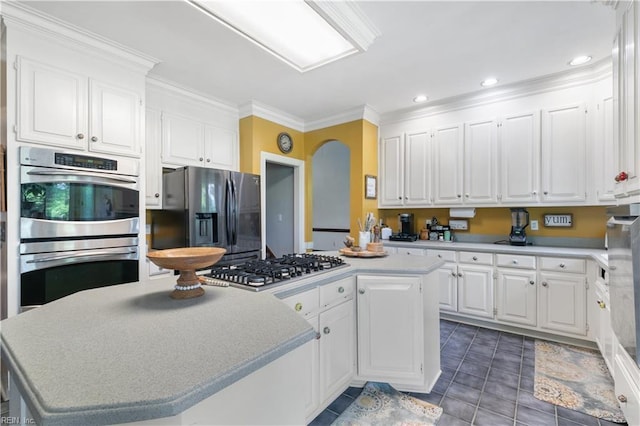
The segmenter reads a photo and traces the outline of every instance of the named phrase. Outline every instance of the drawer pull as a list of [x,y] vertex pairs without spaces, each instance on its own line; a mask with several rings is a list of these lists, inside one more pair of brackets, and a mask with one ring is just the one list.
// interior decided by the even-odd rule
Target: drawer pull
[[621,394],[619,395],[618,395],[617,399],[622,403],[626,403],[627,401],[627,397],[625,395]]
[[296,303],[294,308],[296,312],[300,312],[301,311],[303,307],[302,303],[298,302],[299,303]]
[[561,268],[565,268],[566,267],[565,263],[560,263],[559,266]]
[[473,256],[472,258],[475,262],[476,261],[478,260],[477,256]]
[[437,255],[438,258],[442,258],[442,255],[440,254]]
[[512,261],[513,264],[518,264],[518,260],[515,259],[513,260]]
[[344,293],[345,290],[344,287],[340,286],[338,289],[338,293]]
[[330,328],[328,327],[324,327],[323,332],[325,334],[329,334],[330,332]]

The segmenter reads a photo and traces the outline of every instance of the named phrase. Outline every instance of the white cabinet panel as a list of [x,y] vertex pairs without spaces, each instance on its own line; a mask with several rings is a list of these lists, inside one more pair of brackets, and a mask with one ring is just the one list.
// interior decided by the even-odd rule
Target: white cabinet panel
[[457,312],[458,308],[458,304],[457,295],[458,291],[457,284],[458,280],[457,275],[457,265],[454,263],[446,263],[436,271],[439,282],[440,297],[439,302],[440,310],[452,312]]
[[523,325],[535,326],[537,319],[536,311],[537,307],[537,301],[536,274],[535,270],[523,270],[503,268],[498,268],[498,273],[496,293],[497,311],[496,315],[498,320]]
[[542,328],[581,335],[586,335],[586,278],[582,275],[563,273],[554,273],[540,272],[539,299],[539,324]]
[[428,132],[421,132],[417,133],[407,133],[405,141],[405,166],[404,177],[405,181],[404,186],[404,205],[424,205],[430,203],[430,177],[429,173],[430,169],[430,136]]
[[542,183],[542,200],[546,202],[565,202],[586,201],[586,189],[585,185],[586,171],[586,107],[582,104],[573,104],[543,111],[542,122],[542,155],[541,159]]
[[380,195],[380,206],[401,206],[404,188],[404,149],[402,136],[394,136],[387,138],[381,139],[379,153]]
[[219,168],[229,170],[235,170],[235,166],[237,154],[238,141],[236,132],[226,129],[209,125],[205,125],[205,167]]
[[493,268],[488,266],[476,266],[458,265],[458,312],[466,314],[488,318],[493,318],[494,314],[493,272]]
[[423,346],[424,339],[423,326],[423,308],[420,277],[359,276],[357,281],[358,341],[358,374],[370,380],[374,380],[390,382],[422,380]]
[[88,85],[86,77],[45,64],[40,63],[23,58],[18,58],[19,77],[18,96],[19,111],[17,131],[17,138],[24,141],[48,144],[76,149],[85,149],[88,135],[88,119],[87,115]]
[[519,114],[504,116],[500,122],[499,128],[500,186],[499,196],[501,201],[506,203],[515,202],[535,202],[538,198],[539,176],[540,130],[540,115],[538,110]]
[[453,205],[462,203],[463,179],[463,125],[454,125],[435,129],[433,139],[433,157],[432,164],[434,172],[433,181],[434,204],[444,204]]
[[495,120],[487,120],[483,121],[465,123],[464,144],[464,202],[475,204],[495,204],[497,200],[497,184],[496,180],[497,172],[497,124]]
[[145,204],[148,209],[162,209],[162,181],[161,152],[161,115],[159,111],[152,109],[147,109],[145,116],[145,180],[146,184],[145,193]]
[[139,155],[141,151],[141,133],[140,128],[142,99],[137,92],[121,88],[114,85],[94,80],[91,80],[90,89],[91,109],[90,131],[91,135],[89,141],[91,151],[127,155]]
[[204,166],[204,158],[205,136],[203,123],[173,114],[162,112],[162,160],[164,163],[188,166]]
[[614,105],[613,97],[606,97],[598,104],[597,119],[597,132],[595,148],[596,153],[593,159],[593,166],[597,173],[597,199],[600,201],[613,201],[616,187],[614,178],[617,173],[616,152],[614,137],[614,121],[613,114]]

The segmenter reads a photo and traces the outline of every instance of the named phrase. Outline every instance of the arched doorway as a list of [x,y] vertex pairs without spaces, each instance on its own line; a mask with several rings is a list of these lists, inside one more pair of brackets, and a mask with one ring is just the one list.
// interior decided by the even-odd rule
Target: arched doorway
[[329,141],[321,146],[314,154],[312,158],[312,210],[313,250],[336,250],[340,248],[345,237],[350,231],[350,147],[339,141]]

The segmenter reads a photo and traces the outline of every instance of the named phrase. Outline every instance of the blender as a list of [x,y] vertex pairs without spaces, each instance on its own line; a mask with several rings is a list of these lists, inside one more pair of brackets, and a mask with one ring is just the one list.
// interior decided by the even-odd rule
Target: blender
[[529,223],[529,214],[526,209],[522,208],[511,208],[511,218],[512,222],[511,231],[509,237],[509,243],[512,245],[516,245],[523,246],[527,244],[527,240],[525,230]]

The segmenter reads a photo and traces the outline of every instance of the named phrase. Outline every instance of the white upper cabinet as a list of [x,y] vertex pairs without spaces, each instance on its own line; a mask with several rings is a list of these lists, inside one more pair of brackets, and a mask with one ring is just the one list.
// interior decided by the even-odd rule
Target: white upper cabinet
[[404,177],[404,145],[402,136],[391,136],[393,137],[382,138],[380,142],[379,155],[380,192],[380,206],[399,206],[403,205]]
[[542,154],[541,158],[542,190],[541,198],[545,202],[584,202],[586,198],[586,107],[581,102],[556,108],[544,110],[542,114]]
[[406,168],[405,172],[404,197],[404,201],[405,205],[422,205],[430,203],[430,178],[429,173],[430,169],[430,153],[431,139],[428,132],[419,132],[417,133],[407,133],[405,143],[405,162]]
[[144,88],[138,91],[128,86],[123,86],[99,80],[51,65],[32,60],[24,57],[18,57],[18,99],[17,139],[22,141],[104,153],[137,156],[141,154],[142,101],[144,94]]
[[[185,117],[174,114],[162,112],[162,162],[184,166],[205,166],[205,133],[204,124],[198,121]],[[210,164],[211,159],[208,158]]]
[[432,139],[433,147],[432,163],[433,171],[433,186],[434,204],[440,204],[453,205],[462,203],[463,181],[463,126],[460,124],[448,126],[439,127],[434,130]]
[[597,105],[596,138],[595,148],[596,152],[593,159],[593,170],[597,173],[596,185],[597,201],[609,202],[614,200],[616,167],[615,154],[616,150],[614,142],[614,126],[613,111],[614,107],[613,97],[608,96],[600,100]]
[[401,136],[394,136],[381,139],[380,144],[380,162],[379,166],[380,184],[380,206],[424,205],[430,203],[430,145],[431,139],[428,131],[411,133]]
[[161,115],[159,111],[147,108],[145,116],[145,123],[146,127],[145,136],[145,180],[146,184],[145,193],[146,197],[145,202],[146,207],[158,209],[162,208],[162,172],[159,160],[161,149]]
[[496,180],[497,172],[497,124],[495,120],[486,120],[466,123],[464,133],[464,202],[474,204],[495,204],[497,200],[497,184]]
[[499,123],[499,152],[500,170],[499,179],[500,185],[499,198],[502,203],[526,203],[538,201],[539,172],[540,126],[539,110],[525,113],[504,116]]

